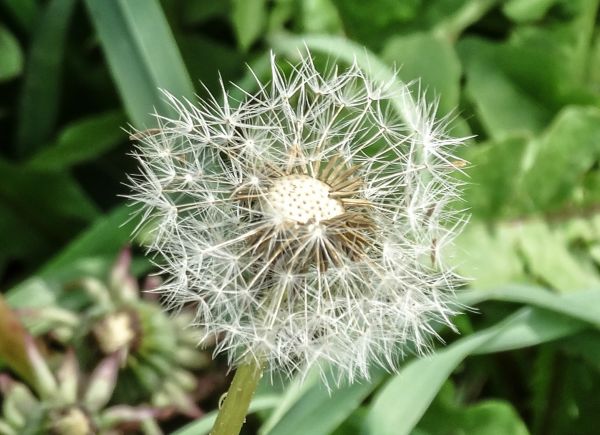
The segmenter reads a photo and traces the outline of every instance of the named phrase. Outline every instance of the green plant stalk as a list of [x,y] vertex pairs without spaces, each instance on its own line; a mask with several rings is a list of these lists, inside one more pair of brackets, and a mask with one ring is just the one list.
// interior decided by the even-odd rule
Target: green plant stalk
[[210,435],[238,435],[245,421],[246,416],[252,398],[259,382],[262,377],[263,367],[254,359],[239,366],[234,377],[222,406],[219,411],[218,415]]

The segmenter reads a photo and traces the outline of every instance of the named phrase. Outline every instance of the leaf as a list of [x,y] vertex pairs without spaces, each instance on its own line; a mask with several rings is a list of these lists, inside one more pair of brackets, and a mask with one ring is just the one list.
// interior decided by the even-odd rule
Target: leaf
[[12,79],[20,74],[23,67],[23,56],[17,39],[4,26],[0,25],[0,82]]
[[462,39],[458,46],[458,51],[463,62],[466,75],[466,93],[474,105],[480,120],[488,135],[495,139],[503,139],[504,135],[519,133],[535,133],[541,131],[552,116],[552,111],[540,103],[529,91],[518,84],[500,67],[498,57],[510,55],[502,52],[500,48],[493,43],[487,42],[481,39],[471,37]]
[[407,82],[419,80],[421,87],[427,91],[430,101],[439,98],[440,110],[441,114],[446,114],[458,107],[460,87],[461,65],[452,45],[448,40],[438,38],[428,33],[415,33],[404,36],[391,37],[382,49],[381,58],[387,63],[399,67],[398,76],[403,80]]
[[525,272],[522,259],[517,255],[518,235],[513,228],[507,225],[498,225],[492,228],[481,223],[471,222],[456,239],[454,245],[449,248],[448,257],[453,258],[459,273],[469,278],[471,287],[483,290],[525,280]]
[[522,136],[513,136],[480,144],[475,147],[467,147],[461,158],[469,162],[469,166],[465,171],[465,184],[463,196],[473,217],[491,221],[499,220],[505,217],[523,214],[523,207],[515,201],[523,172],[523,165],[524,155],[528,145],[528,140]]
[[511,285],[483,291],[478,289],[463,292],[459,295],[461,302],[469,306],[475,305],[488,300],[502,301],[525,304],[552,311],[590,324],[600,328],[600,305],[594,305],[600,298],[600,290],[593,290],[571,293],[567,295],[559,295],[546,289],[523,285]]
[[125,140],[127,135],[121,129],[125,124],[126,120],[124,114],[120,111],[112,111],[77,121],[64,129],[53,146],[46,147],[31,158],[28,162],[29,167],[45,170],[64,170],[70,167],[96,158]]
[[174,111],[165,101],[161,95],[159,88],[167,90],[176,97],[193,99],[194,89],[165,18],[157,0],[85,0],[86,4],[99,37],[112,74],[129,117],[138,128],[152,127],[156,121],[150,114],[154,109],[163,116],[175,116]]
[[536,345],[578,332],[585,328],[585,324],[538,309],[523,308],[499,324],[461,339],[431,356],[411,361],[378,392],[371,406],[365,425],[366,433],[381,435],[400,435],[410,433],[426,410],[445,381],[461,362],[471,354],[488,353]]
[[128,219],[130,210],[126,205],[117,208],[107,215],[96,220],[94,224],[77,237],[58,254],[45,264],[34,276],[13,288],[7,293],[7,297],[12,305],[21,307],[39,303],[43,304],[56,298],[61,285],[70,280],[88,274],[97,275],[100,269],[106,269],[114,260],[115,253],[127,244],[136,221]]
[[567,107],[560,112],[544,134],[538,139],[531,143],[528,152],[528,165],[525,169],[525,173],[520,190],[524,191],[531,211],[548,210],[553,210],[561,207],[571,199],[579,185],[584,173],[588,171],[600,157],[600,109],[593,107]]
[[5,264],[9,260],[22,262],[27,265],[41,260],[48,251],[49,247],[46,239],[37,231],[25,222],[15,211],[11,206],[0,202],[0,233],[2,241],[2,248],[0,251],[0,275],[2,275]]
[[302,435],[306,434],[317,435],[327,435],[334,431],[341,423],[345,421],[352,412],[358,408],[363,401],[383,378],[385,374],[384,369],[373,369],[369,381],[357,382],[329,391],[321,382],[317,382],[307,390],[303,394],[268,432],[260,432],[266,435]]
[[[209,434],[216,419],[217,415],[217,411],[213,411],[206,414],[196,421],[195,421],[172,433],[172,435],[202,435]],[[276,406],[279,400],[279,396],[258,396],[253,399],[250,405],[248,414],[270,409]]]
[[68,173],[42,171],[0,160],[0,200],[11,207],[18,214],[22,220],[45,236],[49,240],[61,241],[72,234],[73,230],[98,216],[98,210],[96,206],[87,196]]
[[247,50],[257,39],[260,35],[265,25],[266,17],[266,0],[233,0],[231,18],[236,35],[238,44],[243,50]]
[[22,28],[28,31],[31,30],[38,12],[39,7],[35,0],[1,0],[5,8],[11,13]]
[[378,50],[383,44],[389,35],[401,28],[405,28],[411,20],[421,18],[420,1],[416,0],[407,0],[400,2],[393,0],[380,0],[375,7],[373,3],[360,0],[332,0],[337,8],[344,24],[345,33],[352,39],[359,41],[373,49]]
[[77,260],[83,258],[87,257],[110,256],[111,258],[127,243],[136,224],[136,219],[130,219],[131,210],[128,206],[124,205],[118,207],[102,218],[95,221],[93,225],[75,239],[57,256],[50,261],[41,269],[41,273],[45,274],[66,268]]
[[502,7],[503,13],[514,21],[519,23],[524,22],[540,20],[547,12],[553,4],[557,3],[558,0],[507,0]]
[[519,225],[515,227],[519,234],[519,245],[531,274],[559,291],[566,292],[600,287],[600,280],[594,267],[589,263],[587,269],[585,263],[577,258],[569,252],[567,245],[568,240],[559,230],[552,231],[544,221],[532,221],[525,224]]
[[499,433],[517,435],[528,435],[529,433],[526,426],[512,406],[508,402],[497,400],[488,400],[469,407],[459,415],[456,429],[467,434],[490,435],[496,435]]
[[37,25],[31,42],[19,108],[19,115],[17,127],[17,140],[18,152],[22,155],[29,154],[48,140],[53,132],[58,117],[60,85],[67,32],[76,0],[51,0],[47,5]]
[[300,19],[302,30],[308,33],[342,33],[343,27],[338,11],[331,0],[305,0],[301,5],[301,15]]
[[509,402],[501,400],[485,400],[469,406],[463,406],[461,397],[456,392],[451,381],[447,381],[418,425],[417,430],[429,434],[447,433],[450,427],[452,433],[495,435],[499,433],[506,434],[525,435],[529,434],[526,426]]

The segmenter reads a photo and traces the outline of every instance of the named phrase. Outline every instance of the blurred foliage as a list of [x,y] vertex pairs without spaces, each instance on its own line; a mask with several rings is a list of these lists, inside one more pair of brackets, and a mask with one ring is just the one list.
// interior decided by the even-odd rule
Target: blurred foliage
[[[255,84],[246,63],[263,79],[269,49],[292,61],[301,47],[308,46],[319,61],[347,63],[355,58],[376,79],[396,73],[439,102],[439,114],[451,116],[453,134],[475,137],[458,153],[471,164],[464,170],[465,197],[459,205],[473,215],[449,258],[470,281],[461,299],[477,309],[455,319],[463,336],[441,331],[448,344],[424,359],[407,361],[397,376],[374,371],[371,380],[327,393],[317,379],[262,386],[252,407],[257,413],[248,423],[246,433],[275,434],[536,434],[594,434],[600,402],[595,392],[600,385],[600,114],[600,31],[597,0],[233,0],[215,2],[200,0],[0,0],[0,287],[9,305],[21,312],[48,306],[77,311],[85,293],[67,290],[69,284],[84,277],[104,280],[136,222],[128,220],[128,210],[118,195],[125,193],[125,174],[132,171],[127,134],[128,122],[139,128],[152,127],[152,110],[168,115],[170,109],[161,97],[160,87],[185,98],[221,91],[219,78],[234,95],[233,80],[251,91]],[[4,305],[0,320],[0,359],[32,386],[18,327]],[[208,433],[210,414],[179,433]],[[139,277],[148,270],[148,263],[136,254],[132,268]],[[4,409],[16,402],[5,387]],[[220,392],[214,391],[208,405],[215,406]],[[89,353],[92,367],[101,360]]]

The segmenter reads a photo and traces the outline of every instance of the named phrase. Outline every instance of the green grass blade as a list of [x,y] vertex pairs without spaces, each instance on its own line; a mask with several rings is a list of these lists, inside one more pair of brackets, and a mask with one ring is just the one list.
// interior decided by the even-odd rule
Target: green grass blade
[[116,110],[84,118],[69,125],[62,130],[56,142],[37,153],[28,161],[28,166],[48,170],[64,170],[74,165],[92,160],[127,140],[127,135],[122,129],[126,122],[126,118],[122,111]]
[[194,89],[158,0],[85,0],[90,16],[99,36],[105,55],[129,117],[138,128],[150,127],[155,123],[150,114],[154,109],[162,115],[172,115],[172,110],[165,102],[161,95],[159,88],[167,90],[177,97],[194,98]]
[[307,390],[301,398],[297,400],[285,414],[269,431],[262,432],[266,435],[302,435],[306,434],[317,435],[329,435],[354,412],[385,376],[385,371],[381,369],[372,369],[369,381],[358,381],[351,384],[336,388],[329,392],[322,382],[317,382]]
[[[600,328],[600,290],[595,290],[573,293],[563,296],[541,288],[522,285],[515,285],[492,290],[473,290],[460,294],[461,302],[467,305],[475,305],[488,300],[493,300],[520,303],[534,306],[556,312],[593,325]],[[597,303],[589,303],[593,300],[598,301]]]
[[17,151],[21,156],[29,153],[47,141],[52,135],[58,116],[60,81],[65,51],[65,43],[69,24],[76,0],[52,0],[47,5],[37,25],[30,47],[26,67],[24,85],[21,96],[17,129]]
[[[381,435],[395,435],[410,434],[446,380],[461,362],[470,355],[496,352],[536,345],[574,334],[581,331],[587,327],[585,323],[544,310],[526,307],[522,309],[499,324],[466,337],[429,357],[411,361],[380,391],[374,400],[366,420],[365,433]],[[564,297],[565,304],[569,303],[570,298]]]

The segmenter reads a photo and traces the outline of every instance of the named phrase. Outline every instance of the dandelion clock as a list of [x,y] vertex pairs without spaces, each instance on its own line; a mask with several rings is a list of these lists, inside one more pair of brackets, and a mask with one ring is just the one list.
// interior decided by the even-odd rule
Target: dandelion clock
[[441,260],[440,252],[455,234],[461,220],[449,203],[457,199],[459,183],[453,177],[458,165],[453,153],[462,140],[447,136],[444,121],[434,120],[434,107],[397,80],[387,82],[373,81],[354,64],[345,70],[330,67],[327,73],[318,72],[308,54],[284,73],[272,56],[269,80],[239,101],[226,94],[193,103],[165,94],[178,115],[171,120],[157,115],[158,128],[135,132],[140,173],[131,177],[131,199],[141,219],[140,227],[150,235],[149,250],[168,279],[160,290],[170,307],[195,306],[195,325],[216,343],[215,353],[224,354],[237,372],[214,430],[215,434],[238,433],[252,393],[263,370],[303,376],[309,369],[334,372],[336,382],[367,378],[369,366],[378,365],[394,370],[404,352],[424,352],[435,335],[436,323],[449,325],[456,308],[453,291],[457,276]]

